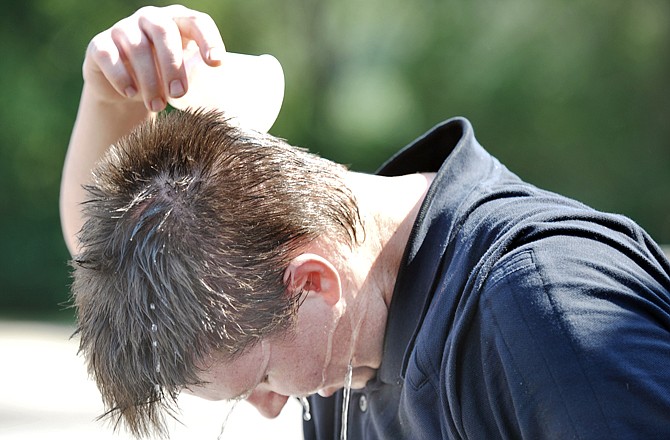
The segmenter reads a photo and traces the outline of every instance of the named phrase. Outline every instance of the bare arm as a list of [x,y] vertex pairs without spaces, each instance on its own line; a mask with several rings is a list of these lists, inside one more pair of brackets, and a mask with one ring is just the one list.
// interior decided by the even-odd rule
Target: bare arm
[[85,198],[85,193],[82,185],[90,182],[92,169],[105,152],[108,146],[130,131],[141,121],[147,117],[149,113],[143,105],[134,105],[113,104],[99,101],[85,85],[83,90],[78,113],[66,156],[61,183],[60,198],[60,209],[61,223],[65,240],[69,250],[74,255],[77,251],[77,242],[76,235],[83,224],[80,204]]
[[168,97],[180,97],[186,92],[188,85],[183,63],[183,49],[188,41],[194,40],[199,47],[203,58],[209,65],[218,65],[225,48],[217,27],[210,16],[178,5],[162,8],[146,7],[99,34],[89,43],[83,67],[84,85],[77,116],[68,148],[61,182],[60,205],[61,224],[68,249],[74,256],[78,251],[77,234],[84,222],[80,206],[86,195],[82,187],[91,181],[91,171],[110,146],[140,123],[165,108]]

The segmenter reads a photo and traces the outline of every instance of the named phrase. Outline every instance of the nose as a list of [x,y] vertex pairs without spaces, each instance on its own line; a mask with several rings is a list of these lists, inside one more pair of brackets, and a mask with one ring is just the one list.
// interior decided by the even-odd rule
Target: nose
[[265,417],[270,418],[274,418],[278,416],[288,400],[288,396],[286,396],[269,391],[254,390],[246,400],[250,403]]

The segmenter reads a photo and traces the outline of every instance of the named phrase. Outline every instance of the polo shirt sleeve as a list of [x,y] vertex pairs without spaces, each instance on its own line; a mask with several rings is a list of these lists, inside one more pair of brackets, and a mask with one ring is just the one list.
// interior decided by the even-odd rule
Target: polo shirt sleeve
[[469,338],[476,334],[478,341],[467,350],[466,362],[480,362],[476,366],[463,370],[463,386],[471,385],[470,391],[461,388],[459,403],[463,414],[461,432],[465,437],[476,438],[480,435],[529,439],[562,438],[606,439],[616,438],[637,439],[670,438],[670,297],[666,284],[646,268],[644,262],[595,241],[584,247],[584,238],[552,237],[519,249],[496,263],[481,291],[475,325],[471,328]]

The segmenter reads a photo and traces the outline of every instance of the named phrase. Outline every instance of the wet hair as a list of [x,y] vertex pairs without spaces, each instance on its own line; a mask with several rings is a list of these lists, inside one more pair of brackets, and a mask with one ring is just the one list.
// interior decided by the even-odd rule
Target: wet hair
[[165,414],[175,414],[177,396],[181,388],[198,383],[199,362],[214,352],[232,360],[262,339],[289,330],[294,322],[301,295],[288,293],[282,277],[286,268],[303,247],[318,237],[329,237],[352,246],[356,241],[358,210],[353,196],[343,181],[346,168],[269,135],[243,130],[229,123],[221,113],[200,111],[171,111],[143,124],[110,148],[93,173],[93,183],[86,187],[88,197],[83,206],[85,223],[78,236],[81,251],[73,260],[72,298],[76,311],[80,350],[101,393],[107,411],[102,417],[126,426],[135,436],[166,435]]

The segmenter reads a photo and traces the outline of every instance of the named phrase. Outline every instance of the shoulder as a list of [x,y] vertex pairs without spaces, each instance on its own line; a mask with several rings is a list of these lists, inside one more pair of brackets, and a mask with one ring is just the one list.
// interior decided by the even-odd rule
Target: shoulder
[[[634,437],[644,430],[670,429],[670,421],[664,412],[670,407],[670,372],[657,366],[670,364],[670,296],[666,285],[648,267],[646,260],[602,242],[556,236],[506,255],[495,264],[481,292],[478,310],[481,321],[481,344],[485,347],[488,362],[499,367],[499,371],[486,371],[485,376],[509,393],[511,400],[527,408],[519,413],[519,423],[533,426],[535,418],[542,416],[546,427],[587,436],[596,434],[591,429],[597,426],[601,436],[608,432],[628,433]],[[543,408],[547,413],[537,414]]]
[[590,341],[596,349],[611,341],[604,339],[617,332],[627,337],[627,325],[647,326],[663,332],[666,339],[670,338],[670,297],[667,275],[663,278],[649,268],[649,259],[641,255],[623,251],[601,241],[569,236],[551,236],[523,247],[506,255],[494,264],[480,293],[480,311],[488,316],[503,329],[520,328],[530,336],[536,330],[539,336],[547,337],[555,332],[560,338],[581,346]]

